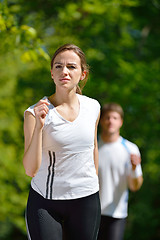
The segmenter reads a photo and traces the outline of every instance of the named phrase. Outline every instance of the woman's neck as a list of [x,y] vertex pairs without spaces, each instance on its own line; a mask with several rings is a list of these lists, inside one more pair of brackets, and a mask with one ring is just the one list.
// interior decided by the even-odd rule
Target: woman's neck
[[66,104],[64,105],[72,106],[76,104],[77,104],[78,100],[76,93],[76,92],[73,91],[69,92],[64,91],[62,92],[61,90],[60,94],[57,90],[54,94],[49,97],[49,99],[53,104],[55,106],[62,105]]
[[79,100],[75,92],[73,93],[67,94],[69,95],[63,95],[61,92],[61,95],[56,93],[49,97],[50,102],[53,104],[59,114],[66,120],[72,122],[78,117],[80,110],[80,105]]

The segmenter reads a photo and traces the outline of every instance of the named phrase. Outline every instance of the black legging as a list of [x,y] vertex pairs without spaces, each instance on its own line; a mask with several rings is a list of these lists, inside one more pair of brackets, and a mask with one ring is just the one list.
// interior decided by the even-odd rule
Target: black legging
[[123,240],[124,233],[126,221],[126,218],[119,219],[108,216],[101,216],[101,220],[99,232],[98,236],[98,240]]
[[39,194],[31,188],[30,191],[27,205],[26,216],[26,222],[28,237],[28,239],[35,240],[96,240],[97,238],[100,221],[100,207],[99,194],[98,192],[89,196],[77,199],[69,200],[49,200],[44,198]]

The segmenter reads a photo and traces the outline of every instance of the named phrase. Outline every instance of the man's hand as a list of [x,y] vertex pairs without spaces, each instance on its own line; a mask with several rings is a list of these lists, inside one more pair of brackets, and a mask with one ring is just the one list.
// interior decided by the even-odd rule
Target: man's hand
[[131,154],[130,157],[132,166],[132,170],[135,170],[137,165],[141,163],[141,157],[140,156],[135,154]]

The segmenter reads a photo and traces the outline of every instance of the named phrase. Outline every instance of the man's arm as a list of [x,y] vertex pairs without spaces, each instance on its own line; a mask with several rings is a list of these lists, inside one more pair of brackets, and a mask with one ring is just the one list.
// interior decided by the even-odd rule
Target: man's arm
[[141,162],[141,158],[140,156],[135,154],[131,154],[131,160],[132,168],[129,176],[128,177],[128,186],[131,191],[136,191],[140,189],[143,183],[143,176],[141,175],[139,175],[138,170],[137,168],[140,166],[138,166]]

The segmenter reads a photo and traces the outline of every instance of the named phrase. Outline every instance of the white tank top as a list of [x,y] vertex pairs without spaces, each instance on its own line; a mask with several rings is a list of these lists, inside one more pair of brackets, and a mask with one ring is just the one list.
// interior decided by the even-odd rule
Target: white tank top
[[[100,105],[97,100],[81,95],[77,94],[80,105],[80,109],[78,117],[72,122],[66,120],[57,112],[55,107],[50,102],[49,111],[46,117],[42,135],[42,162],[40,168],[35,177],[32,178],[31,185],[33,189],[47,199],[74,199],[84,197],[93,194],[99,190],[98,178],[96,174],[93,151],[94,149],[94,143],[95,125],[100,109]],[[34,108],[34,104],[25,111],[31,112],[35,117]],[[49,99],[45,97],[43,99]]]

